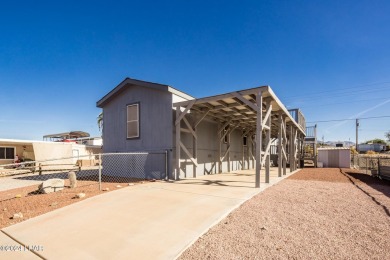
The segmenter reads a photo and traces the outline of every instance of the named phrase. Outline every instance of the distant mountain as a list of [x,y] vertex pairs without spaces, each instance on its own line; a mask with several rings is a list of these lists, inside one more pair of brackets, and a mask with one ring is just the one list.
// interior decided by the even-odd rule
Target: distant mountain
[[[336,144],[341,144],[339,143],[343,144],[343,147],[348,147],[355,146],[355,143],[350,141],[328,141],[324,143],[326,145],[336,147]],[[318,144],[322,144],[322,141],[317,141]]]

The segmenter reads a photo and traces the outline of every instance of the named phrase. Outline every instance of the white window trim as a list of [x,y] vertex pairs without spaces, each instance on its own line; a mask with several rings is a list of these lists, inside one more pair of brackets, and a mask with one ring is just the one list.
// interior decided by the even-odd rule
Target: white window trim
[[[126,106],[126,133],[127,139],[131,139],[138,138],[140,137],[140,133],[139,112],[140,114],[139,107],[139,103],[133,103],[135,104],[130,104]],[[130,123],[131,122],[137,122],[137,133],[139,133],[135,136],[128,136],[128,123]],[[136,106],[137,108],[137,120],[128,120],[128,108],[133,106]]]
[[16,155],[16,146],[0,146],[0,148],[13,148],[14,149],[14,153],[13,158],[9,159],[4,159],[0,158],[0,160],[6,161],[7,160],[14,160],[14,159]]

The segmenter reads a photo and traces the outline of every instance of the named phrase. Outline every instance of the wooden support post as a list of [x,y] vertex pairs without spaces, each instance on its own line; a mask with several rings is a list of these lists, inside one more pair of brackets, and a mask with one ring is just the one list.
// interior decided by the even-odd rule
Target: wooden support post
[[287,153],[286,155],[287,149],[287,133],[286,135],[287,128],[286,123],[286,119],[284,116],[282,121],[283,133],[283,149],[284,153],[283,162],[283,175],[286,175],[287,169]]
[[293,168],[294,172],[297,168],[298,159],[297,161],[297,155],[298,149],[297,151],[298,144],[298,140],[297,138],[298,134],[298,130],[296,127],[295,130],[293,130],[294,137],[293,144],[294,163]]
[[267,113],[265,118],[266,122],[266,125],[268,128],[266,132],[266,141],[267,147],[265,155],[265,182],[268,183],[270,182],[270,152],[271,138],[271,115],[272,107],[271,102],[272,101],[268,100],[266,105]]
[[176,107],[176,133],[175,140],[176,148],[175,171],[175,180],[178,180],[180,177],[180,149],[181,151],[180,142],[181,142],[180,138],[181,134],[180,128],[180,119],[178,122],[178,120],[180,117],[180,111],[181,113],[180,107]]
[[249,138],[250,144],[249,142],[250,146],[249,148],[248,146],[248,157],[249,155],[248,162],[248,167],[252,169],[254,168],[253,153],[253,142],[252,133],[250,133]]
[[217,134],[218,134],[218,140],[217,138],[218,142],[218,173],[222,173],[222,160],[221,158],[222,154],[222,150],[221,152],[222,148],[222,142],[221,138],[222,138],[223,131],[221,131],[219,130]]
[[228,133],[229,131],[228,135],[227,146],[228,146],[227,150],[228,148],[227,152],[228,152],[227,156],[228,164],[228,172],[231,172],[231,160],[230,155],[231,139],[231,134],[230,136],[231,132],[229,130]]
[[282,130],[282,122],[283,120],[282,115],[282,111],[279,111],[278,120],[278,177],[281,177],[282,175],[282,168],[283,160],[282,155],[283,157],[282,150],[283,139]]
[[255,161],[256,159],[255,180],[255,186],[256,188],[260,188],[260,179],[261,163],[261,159],[262,139],[262,92],[260,92],[256,94],[256,99],[257,109],[256,114],[257,112],[256,127],[256,154]]
[[[198,142],[197,142],[196,125],[197,127],[196,121],[193,126],[193,133],[194,131],[193,140],[193,153],[192,153],[195,160],[197,163],[197,157],[198,159],[197,152],[197,146]],[[195,164],[193,164],[193,178],[196,178],[197,176],[197,165]]]
[[[303,159],[303,136],[301,133],[299,136],[299,155],[298,153],[299,161],[299,168],[304,168],[303,167],[303,164],[302,167],[301,166],[301,162]],[[303,163],[305,163],[304,161]]]
[[290,168],[290,172],[293,172],[294,158],[294,146],[293,127],[291,124],[289,127],[289,158]]
[[244,140],[244,139],[243,135],[241,138],[242,146],[242,161],[241,170],[244,170],[245,168],[245,148],[243,140]]

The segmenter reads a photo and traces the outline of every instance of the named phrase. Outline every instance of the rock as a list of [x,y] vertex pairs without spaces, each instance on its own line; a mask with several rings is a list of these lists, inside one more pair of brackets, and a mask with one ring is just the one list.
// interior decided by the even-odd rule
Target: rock
[[261,230],[267,230],[266,227],[262,226],[264,227],[261,227]]
[[129,183],[128,186],[134,186],[134,183]]
[[70,188],[76,188],[77,186],[77,180],[76,173],[74,171],[70,171],[68,174],[68,176],[70,183]]
[[150,179],[149,181],[151,182],[155,182],[157,180],[155,179]]
[[111,189],[108,188],[104,188],[103,191],[109,191]]
[[65,180],[56,178],[54,179],[49,179],[43,182],[39,185],[39,192],[45,194],[46,194],[59,191],[64,189],[64,181]]
[[17,194],[16,196],[15,194],[15,198],[21,198],[23,196],[21,194]]
[[13,219],[22,219],[23,217],[23,215],[20,211],[19,213],[15,213],[12,218]]
[[79,193],[74,197],[79,199],[82,198],[83,198],[87,195],[84,193]]
[[121,185],[117,185],[116,188],[121,188],[122,186]]
[[7,208],[4,208],[3,211],[7,211]]

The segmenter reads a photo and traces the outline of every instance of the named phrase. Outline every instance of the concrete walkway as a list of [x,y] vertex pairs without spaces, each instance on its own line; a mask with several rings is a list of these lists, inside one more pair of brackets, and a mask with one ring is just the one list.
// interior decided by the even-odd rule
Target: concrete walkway
[[[90,198],[12,226],[3,229],[0,235],[0,243],[4,244],[20,242],[24,245],[37,246],[39,250],[34,255],[30,252],[0,253],[0,259],[21,259],[25,258],[35,259],[39,257],[51,259],[174,259],[184,250],[209,229],[241,204],[266,188],[283,179],[277,177],[277,169],[273,169],[271,173],[271,184],[265,184],[262,175],[261,189],[254,189],[254,171],[236,171],[232,173],[203,176],[196,179],[188,179],[172,183],[166,182],[157,182],[131,186]],[[14,238],[12,240],[4,234]]]

